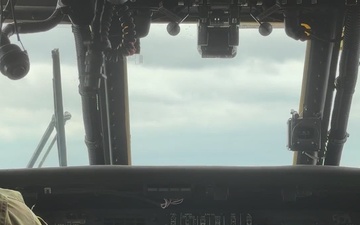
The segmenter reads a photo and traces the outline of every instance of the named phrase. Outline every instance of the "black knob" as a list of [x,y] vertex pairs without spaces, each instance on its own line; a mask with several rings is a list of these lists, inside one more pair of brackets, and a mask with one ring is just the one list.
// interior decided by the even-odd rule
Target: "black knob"
[[273,29],[272,25],[271,24],[267,22],[264,22],[260,24],[259,29],[259,33],[263,36],[267,36],[271,34]]
[[179,34],[180,32],[180,27],[178,23],[174,22],[170,22],[167,26],[167,30],[168,32],[171,36],[175,36]]

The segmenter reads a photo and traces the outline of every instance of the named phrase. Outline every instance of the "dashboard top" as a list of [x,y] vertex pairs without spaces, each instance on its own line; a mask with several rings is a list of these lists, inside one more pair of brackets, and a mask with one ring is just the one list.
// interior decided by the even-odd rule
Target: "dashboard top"
[[337,167],[297,166],[255,167],[196,167],[188,166],[184,167],[180,166],[163,167],[131,166],[86,166],[80,167],[41,168],[37,169],[12,169],[0,170],[0,182],[2,187],[17,187],[50,186],[63,185],[81,187],[91,185],[91,187],[113,186],[120,187],[124,185],[157,184],[227,184],[231,186],[240,186],[244,188],[263,187],[301,186],[305,186],[317,188],[330,187],[336,188],[347,187],[360,188],[360,169],[354,168]]

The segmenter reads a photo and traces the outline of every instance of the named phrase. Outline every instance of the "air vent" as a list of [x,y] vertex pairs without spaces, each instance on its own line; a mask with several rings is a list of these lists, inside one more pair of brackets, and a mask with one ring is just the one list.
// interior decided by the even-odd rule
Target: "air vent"
[[123,218],[105,218],[103,224],[106,225],[145,225],[145,219],[143,218],[130,217],[127,217]]

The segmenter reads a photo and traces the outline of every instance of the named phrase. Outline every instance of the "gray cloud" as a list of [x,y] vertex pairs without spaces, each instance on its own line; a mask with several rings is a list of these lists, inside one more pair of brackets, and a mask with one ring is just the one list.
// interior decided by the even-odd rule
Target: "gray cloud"
[[[249,76],[248,70],[252,67],[244,68],[240,66],[228,67],[223,71],[207,69],[199,70],[195,75],[191,69],[187,70],[153,69],[145,67],[131,67],[130,71],[133,75],[129,77],[132,118],[135,126],[158,126],[172,127],[178,124],[195,124],[199,125],[214,124],[221,127],[225,123],[229,126],[238,126],[254,119],[261,121],[267,120],[276,123],[287,120],[290,109],[297,106],[300,91],[301,73],[289,75],[288,70],[301,70],[302,66],[300,62],[295,62],[284,65],[279,63],[273,74],[258,71]],[[263,115],[272,115],[271,121]]]
[[[247,166],[262,165],[280,165],[291,164],[292,153],[287,151],[285,147],[285,143],[282,137],[285,133],[282,127],[277,127],[266,125],[259,127],[255,120],[253,122],[254,126],[240,126],[235,129],[227,131],[216,131],[216,129],[200,130],[195,127],[174,132],[160,133],[152,133],[145,135],[136,133],[133,139],[133,148],[138,150],[133,152],[134,164],[159,165],[239,165]],[[148,159],[154,157],[155,154],[158,160],[154,161]]]

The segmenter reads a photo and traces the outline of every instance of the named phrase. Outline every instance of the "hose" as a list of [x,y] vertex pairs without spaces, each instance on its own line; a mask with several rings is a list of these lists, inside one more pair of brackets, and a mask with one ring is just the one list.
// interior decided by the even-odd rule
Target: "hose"
[[[17,23],[17,28],[19,33],[24,33],[22,34],[29,33],[34,33],[47,31],[53,28],[59,24],[63,19],[64,18],[64,14],[62,12],[62,8],[57,7],[50,17],[42,21],[28,22]],[[2,31],[5,35],[10,36],[11,36],[16,33],[15,27],[15,23],[11,23],[11,24],[6,25]]]
[[72,24],[84,26],[86,25],[90,25],[94,17],[94,10],[93,6],[92,1],[86,0],[78,0],[74,1],[70,0],[64,1],[66,0],[61,0],[62,5],[68,7],[68,15],[69,19]]
[[93,89],[87,87],[87,74],[85,68],[86,48],[84,42],[90,40],[90,30],[89,26],[84,26],[72,25],[73,34],[74,34],[77,56],[78,67],[79,75],[79,82],[80,80],[79,91],[81,96],[82,104],[83,117],[85,132],[85,142],[87,146],[88,150],[90,165],[104,165],[104,155],[102,149],[102,144],[100,116],[100,112],[97,107],[98,106],[97,91]]
[[111,49],[111,43],[109,39],[109,35],[111,24],[113,17],[115,9],[115,5],[112,4],[108,2],[106,2],[103,8],[103,10],[101,16],[100,32],[101,40],[101,44],[103,49]]
[[96,0],[94,12],[94,16],[93,20],[91,24],[91,29],[92,41],[95,42],[99,42],[100,40],[100,35],[101,21],[101,17],[105,3],[105,0]]
[[360,5],[347,7],[345,22],[344,38],[343,43],[343,48],[340,60],[339,71],[339,76],[336,81],[336,93],[332,117],[328,143],[326,152],[325,165],[339,165],[344,144],[348,136],[346,131],[350,112],[352,99],[356,84],[358,72],[360,49]]

